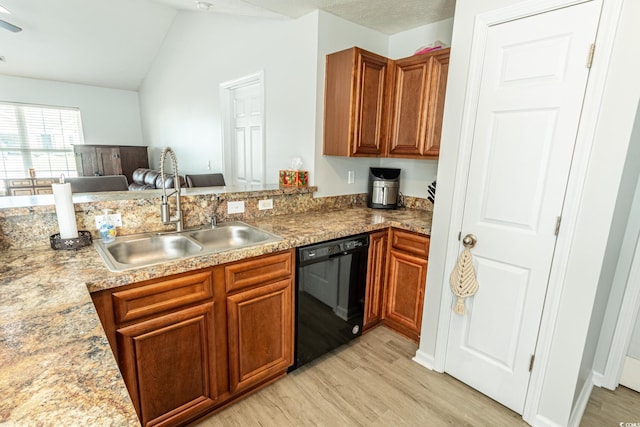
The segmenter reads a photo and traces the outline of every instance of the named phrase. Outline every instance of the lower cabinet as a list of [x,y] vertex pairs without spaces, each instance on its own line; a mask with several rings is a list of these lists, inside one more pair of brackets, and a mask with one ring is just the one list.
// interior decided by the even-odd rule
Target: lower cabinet
[[367,278],[365,294],[365,302],[363,328],[365,331],[378,324],[382,318],[384,302],[384,292],[385,288],[388,230],[370,233],[367,274]]
[[190,423],[285,374],[288,367],[293,364],[294,287],[293,268],[294,252],[291,250],[226,264],[194,272],[172,276],[94,293],[92,297],[136,410],[143,426],[176,426]]
[[370,242],[369,263],[365,307],[365,329],[371,328],[380,322],[414,340],[418,342],[420,335],[427,268],[428,264],[429,237],[419,234],[397,229],[391,228],[387,237],[387,232],[371,233]]
[[293,364],[293,329],[294,321],[293,312],[293,282],[290,278],[267,285],[237,293],[227,297],[229,357],[229,380],[231,391],[235,392],[250,388],[268,378],[283,372]]
[[214,408],[218,398],[215,366],[218,362],[215,349],[214,302],[206,303],[176,311],[172,313],[117,329],[118,345],[120,349],[120,364],[122,373],[143,425],[173,425]]
[[419,234],[391,228],[388,258],[388,270],[385,305],[383,315],[384,323],[394,329],[417,341],[420,335],[427,268],[428,262],[429,238]]

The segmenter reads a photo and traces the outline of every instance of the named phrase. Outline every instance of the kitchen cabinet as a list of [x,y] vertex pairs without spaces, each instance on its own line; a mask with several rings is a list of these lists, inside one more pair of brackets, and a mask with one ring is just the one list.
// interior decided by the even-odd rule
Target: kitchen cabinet
[[450,52],[448,48],[396,60],[389,59],[354,47],[350,49],[327,55],[326,62],[323,154],[341,156],[394,157],[420,159],[436,159],[439,155],[441,128]]
[[429,158],[438,158],[439,152],[442,120],[449,59],[449,48],[394,61],[392,66],[391,103],[391,119],[388,148],[388,157]]
[[7,190],[7,195],[12,196],[31,195],[52,194],[52,189],[51,185],[58,182],[58,179],[54,178],[21,178],[17,179],[5,179],[5,186]]
[[355,157],[362,156],[380,156],[384,154],[387,122],[386,102],[388,59],[382,56],[355,47],[328,55],[326,61],[323,154],[330,155]]
[[390,232],[385,299],[383,314],[384,324],[402,333],[415,341],[419,339],[421,327],[426,275],[428,263],[429,238],[419,234],[392,228]]
[[76,160],[76,166],[79,176],[125,175],[129,183],[133,182],[132,172],[138,168],[148,168],[149,166],[147,147],[143,146],[121,146],[99,145],[74,145],[74,152]]
[[381,322],[383,309],[386,272],[386,260],[388,236],[388,230],[371,233],[370,236],[367,271],[367,279],[365,293],[365,308],[363,330],[367,330]]
[[226,329],[220,326],[225,320],[224,289],[220,289],[216,296],[210,269],[197,272],[153,280],[92,294],[93,300],[106,333],[115,355],[135,408],[143,426],[150,425],[165,426],[183,424],[213,409],[219,401],[226,384],[225,370],[219,369],[226,361]]
[[229,357],[229,382],[232,393],[248,389],[268,379],[282,374],[293,364],[294,346],[294,305],[293,252],[288,252],[256,258],[231,264],[218,269],[216,274],[224,274],[227,291],[227,302]]
[[248,259],[201,270],[92,293],[92,298],[117,361],[137,413],[143,426],[172,426],[190,423],[285,374],[288,367],[293,364],[294,303],[293,250]]

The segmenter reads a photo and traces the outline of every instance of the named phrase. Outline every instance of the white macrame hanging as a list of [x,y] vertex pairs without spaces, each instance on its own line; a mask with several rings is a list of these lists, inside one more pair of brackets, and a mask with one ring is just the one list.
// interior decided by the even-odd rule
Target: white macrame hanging
[[452,272],[450,278],[450,284],[452,291],[457,297],[457,302],[452,310],[457,314],[462,315],[466,314],[465,305],[465,298],[474,295],[479,288],[473,267],[473,262],[470,249],[475,245],[475,236],[465,236],[463,243],[465,248],[459,257],[457,263]]

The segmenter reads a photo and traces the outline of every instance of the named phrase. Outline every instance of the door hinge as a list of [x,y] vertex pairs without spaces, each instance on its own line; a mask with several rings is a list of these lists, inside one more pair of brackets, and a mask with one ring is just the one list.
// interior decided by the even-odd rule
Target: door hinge
[[592,43],[589,48],[588,56],[586,66],[586,68],[591,68],[593,61],[594,54],[595,50],[595,43]]
[[559,232],[561,224],[561,216],[558,216],[556,222],[555,229],[555,233],[554,233],[557,237],[559,234]]
[[535,355],[531,355],[529,367],[529,372],[531,372],[533,368],[535,357]]
[[461,239],[461,230],[458,234],[457,239],[459,242]]

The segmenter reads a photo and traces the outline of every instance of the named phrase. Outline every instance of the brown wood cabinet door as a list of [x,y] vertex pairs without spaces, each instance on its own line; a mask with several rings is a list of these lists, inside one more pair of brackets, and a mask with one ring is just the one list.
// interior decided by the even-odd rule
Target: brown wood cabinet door
[[388,59],[356,47],[327,55],[326,62],[323,154],[341,156],[379,156],[385,153],[386,131],[387,83]]
[[215,367],[217,362],[214,327],[214,302],[208,302],[169,314],[117,329],[118,347],[121,371],[143,426],[150,425],[179,425],[209,410],[215,406],[218,396]]
[[118,147],[112,147],[106,146],[104,147],[96,147],[96,152],[98,160],[100,167],[100,175],[118,175],[122,174],[122,170],[120,160],[120,151]]
[[229,382],[231,391],[236,392],[246,389],[265,380],[283,373],[293,364],[293,333],[294,321],[293,298],[293,282],[291,277],[277,282],[243,291],[227,296],[227,308],[229,355]]
[[132,175],[134,170],[138,168],[149,168],[148,150],[146,146],[142,146],[138,147],[134,146],[119,146],[120,154],[121,173],[127,177],[128,183],[132,183],[133,179]]
[[388,149],[388,156],[393,157],[422,158],[437,158],[439,154],[440,139],[449,57],[449,48],[435,53],[418,55],[394,61],[392,73],[392,98],[390,110],[392,115],[390,129]]
[[368,156],[373,155],[378,156],[384,154],[385,146],[386,110],[385,106],[386,98],[386,88],[388,60],[359,49],[357,57],[356,70],[355,104],[352,113],[353,132],[351,148],[351,154],[355,156],[363,155]]
[[74,152],[76,160],[76,167],[79,176],[91,176],[100,175],[102,168],[98,161],[97,155],[94,146],[90,146],[74,145]]
[[427,260],[392,248],[389,252],[388,274],[385,307],[384,314],[385,324],[400,331],[414,340],[418,340],[420,334],[422,317],[423,303],[427,266]]
[[365,293],[365,308],[363,329],[366,330],[374,326],[381,320],[384,300],[384,289],[386,266],[387,239],[388,232],[386,231],[371,233],[370,238],[368,258],[366,290]]
[[427,120],[424,153],[424,157],[438,157],[439,155],[444,105],[449,63],[449,48],[433,55],[430,69],[429,82],[429,91],[427,113]]

